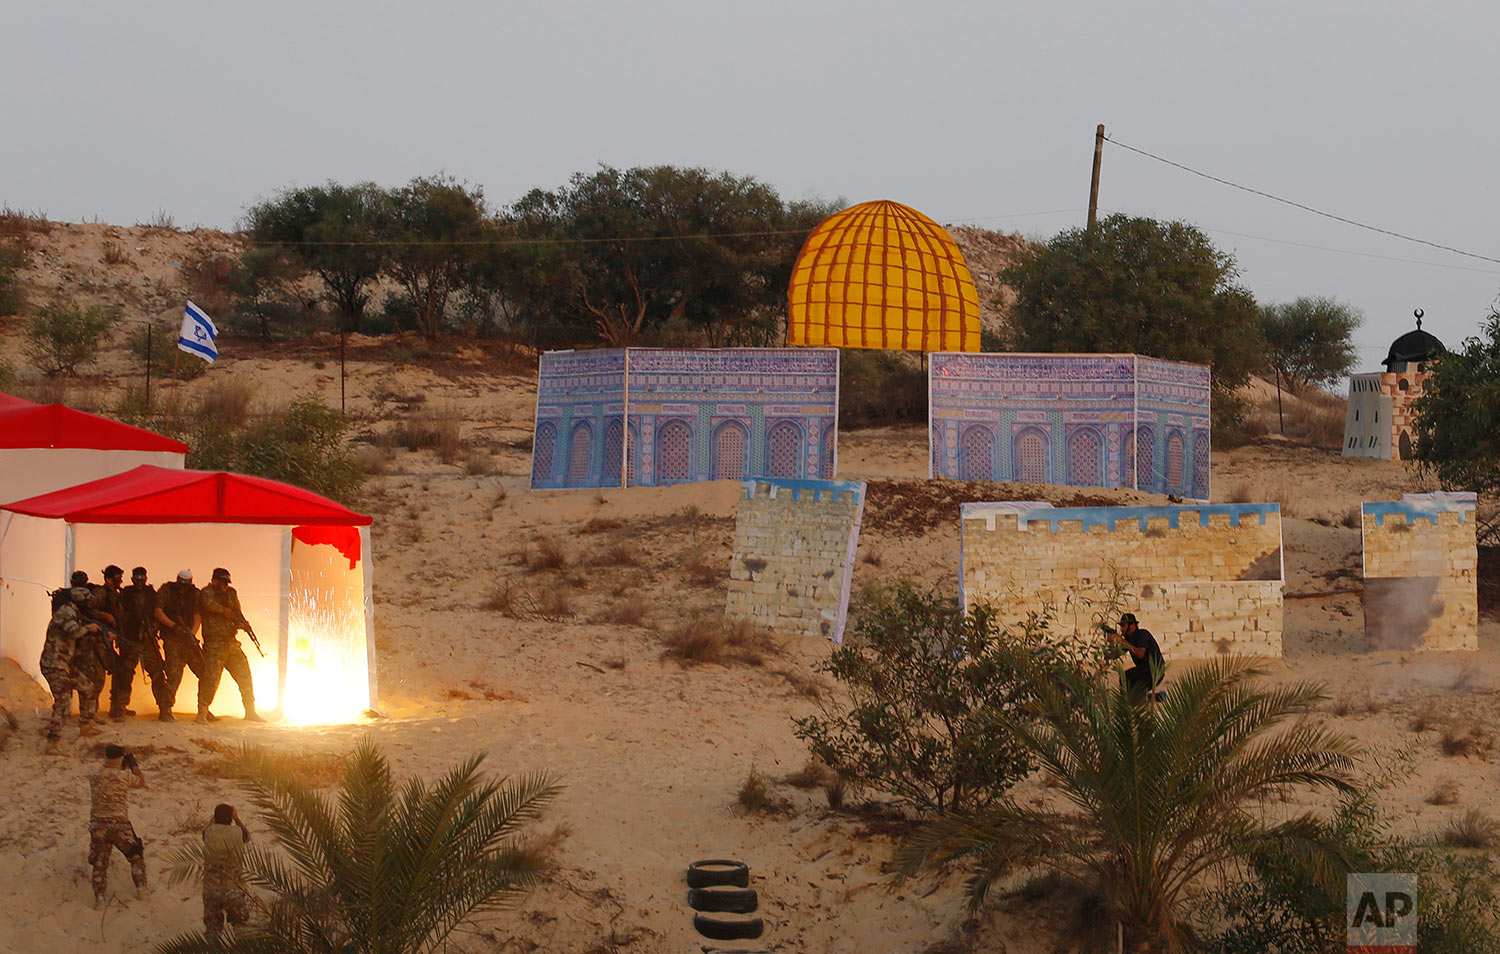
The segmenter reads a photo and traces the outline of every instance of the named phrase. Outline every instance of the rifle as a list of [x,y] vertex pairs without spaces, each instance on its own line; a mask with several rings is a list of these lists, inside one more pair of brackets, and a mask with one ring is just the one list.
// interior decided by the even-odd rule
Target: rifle
[[238,627],[246,633],[261,656],[266,657],[264,651],[250,623],[241,616],[241,618],[238,623]]

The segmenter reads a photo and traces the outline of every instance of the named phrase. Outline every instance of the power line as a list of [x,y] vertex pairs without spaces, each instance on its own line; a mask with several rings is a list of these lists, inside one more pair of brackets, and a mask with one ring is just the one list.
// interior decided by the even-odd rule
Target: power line
[[1208,180],[1275,201],[1323,217],[1370,231],[1491,263],[1500,264],[1500,259],[1472,252],[1387,229],[1382,228],[1318,209],[1308,205],[1234,182],[1202,171],[1124,143],[1112,137],[1106,136],[1106,140],[1122,148]]

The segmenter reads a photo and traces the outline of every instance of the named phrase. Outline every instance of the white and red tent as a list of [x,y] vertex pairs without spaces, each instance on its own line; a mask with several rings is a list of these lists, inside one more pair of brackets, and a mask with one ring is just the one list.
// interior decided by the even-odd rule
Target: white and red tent
[[[298,721],[341,721],[373,705],[375,690],[374,650],[371,635],[372,583],[369,518],[311,492],[271,480],[225,473],[182,470],[149,465],[47,494],[0,505],[0,653],[36,677],[50,608],[47,592],[65,584],[73,569],[85,569],[96,582],[107,564],[121,565],[127,577],[135,566],[145,566],[153,586],[168,582],[182,569],[190,569],[198,586],[208,585],[213,567],[229,568],[244,611],[267,655],[259,657],[244,634],[239,637],[250,661],[260,709],[276,707]],[[239,696],[226,674],[215,703],[215,713],[239,714]],[[193,711],[196,681],[188,672],[176,699],[178,710]],[[151,696],[142,678],[135,690],[133,708],[151,710]]]
[[188,448],[185,444],[136,427],[57,404],[41,405],[0,393],[0,503],[26,498],[124,472],[143,464],[182,469]]

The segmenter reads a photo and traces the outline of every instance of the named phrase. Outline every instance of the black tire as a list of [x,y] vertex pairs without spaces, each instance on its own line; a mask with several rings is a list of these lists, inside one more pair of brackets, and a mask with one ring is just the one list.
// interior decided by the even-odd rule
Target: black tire
[[688,896],[689,905],[697,911],[718,912],[727,912],[747,914],[758,909],[758,893],[753,889],[727,885],[720,885],[711,887],[690,889]]
[[694,862],[687,868],[686,879],[689,888],[701,888],[724,885],[742,887],[748,887],[749,875],[748,866],[740,861],[724,859],[707,859]]
[[764,930],[764,923],[761,917],[750,915],[738,917],[730,916],[708,915],[700,913],[694,915],[694,928],[702,935],[709,938],[719,940],[752,939],[759,938]]

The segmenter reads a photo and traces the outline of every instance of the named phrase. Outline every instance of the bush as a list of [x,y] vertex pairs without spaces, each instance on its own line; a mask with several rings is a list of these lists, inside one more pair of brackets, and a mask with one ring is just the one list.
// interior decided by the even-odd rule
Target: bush
[[346,503],[353,501],[366,476],[345,436],[349,427],[346,419],[315,396],[306,396],[251,421],[243,429],[215,418],[200,417],[187,438],[190,448],[187,464],[190,468],[232,471],[287,482]]
[[[1499,870],[1490,854],[1470,856],[1396,837],[1379,815],[1368,787],[1343,799],[1333,818],[1321,824],[1325,833],[1340,846],[1348,871],[1415,872],[1419,877],[1418,934],[1423,954],[1493,954],[1500,951],[1500,923],[1496,916]],[[1330,954],[1345,951],[1345,881],[1341,871],[1331,878],[1308,866],[1308,858],[1284,847],[1261,851],[1253,858],[1247,878],[1213,893],[1203,913],[1221,927],[1203,936],[1205,954]]]
[[[795,734],[807,743],[813,757],[853,783],[878,787],[922,811],[965,813],[992,803],[1033,768],[1020,746],[995,731],[994,721],[1022,719],[1032,691],[1016,666],[1022,641],[1001,630],[991,609],[977,605],[966,615],[950,596],[901,582],[871,589],[860,598],[851,637],[819,667],[847,689],[822,705],[821,715],[795,719]],[[1046,635],[1047,618],[1033,618],[1024,635],[1026,654],[1039,652],[1038,641]]]
[[865,351],[846,349],[841,354],[839,401],[840,425],[847,428],[882,426],[901,423],[925,423],[927,416],[927,382],[925,374],[916,359],[902,352]]
[[25,353],[35,366],[48,375],[76,373],[77,368],[91,364],[96,360],[101,337],[116,319],[115,311],[96,305],[84,307],[70,300],[58,299],[46,306],[28,322]]
[[25,264],[26,256],[22,249],[14,245],[0,243],[0,315],[18,314],[25,304],[18,273]]

